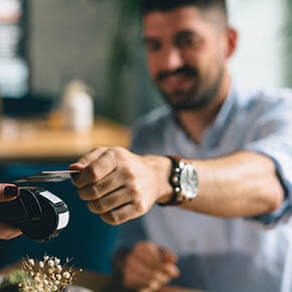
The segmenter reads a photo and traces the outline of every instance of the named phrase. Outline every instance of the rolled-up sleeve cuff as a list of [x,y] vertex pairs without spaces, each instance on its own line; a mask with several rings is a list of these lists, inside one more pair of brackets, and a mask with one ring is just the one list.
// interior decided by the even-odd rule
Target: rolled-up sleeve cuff
[[276,173],[278,177],[284,191],[284,200],[281,206],[274,212],[246,218],[246,220],[261,224],[264,227],[273,227],[280,223],[287,223],[292,216],[292,185],[291,181],[292,165],[292,156],[288,155],[288,154],[278,150],[277,147],[266,147],[266,145],[257,145],[258,143],[248,145],[244,150],[255,152],[266,156],[272,159],[275,164],[276,168]]

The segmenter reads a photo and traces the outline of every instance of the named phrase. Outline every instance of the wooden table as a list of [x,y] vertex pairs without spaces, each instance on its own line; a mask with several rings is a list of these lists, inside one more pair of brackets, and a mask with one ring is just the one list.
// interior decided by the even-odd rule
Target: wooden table
[[89,132],[76,132],[55,127],[51,127],[44,121],[19,121],[13,125],[13,121],[7,124],[0,138],[0,159],[1,163],[45,162],[48,163],[53,163],[57,162],[66,163],[74,161],[79,157],[98,146],[118,146],[128,147],[130,139],[131,132],[128,128],[107,120],[101,119],[97,119],[94,128]]
[[[77,272],[73,282],[73,285],[89,289],[94,292],[133,292],[125,288],[120,282],[115,280],[111,277],[94,272],[86,271],[81,272]],[[168,287],[162,288],[158,292],[204,292],[202,291],[194,290],[190,289],[186,289],[178,287],[172,287]],[[12,272],[21,268],[22,263],[20,262],[14,265],[9,266],[4,269],[0,270],[0,275],[6,275]]]

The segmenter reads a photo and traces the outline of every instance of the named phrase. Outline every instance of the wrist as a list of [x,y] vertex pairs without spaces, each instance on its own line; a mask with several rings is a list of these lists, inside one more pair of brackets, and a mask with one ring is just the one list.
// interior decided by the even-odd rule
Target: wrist
[[171,162],[167,157],[161,156],[147,156],[149,162],[150,162],[151,166],[154,171],[156,178],[157,189],[154,201],[156,202],[154,203],[164,203],[169,201],[172,197],[173,193],[173,189],[169,181],[169,177],[171,172],[171,166],[172,168]]

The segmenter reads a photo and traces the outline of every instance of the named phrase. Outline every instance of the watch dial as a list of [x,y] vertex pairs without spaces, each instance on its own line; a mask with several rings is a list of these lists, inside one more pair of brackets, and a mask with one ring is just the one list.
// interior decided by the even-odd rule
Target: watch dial
[[198,178],[197,173],[195,169],[192,165],[188,164],[186,164],[181,173],[181,186],[182,192],[185,197],[184,199],[191,199],[195,198],[198,192]]

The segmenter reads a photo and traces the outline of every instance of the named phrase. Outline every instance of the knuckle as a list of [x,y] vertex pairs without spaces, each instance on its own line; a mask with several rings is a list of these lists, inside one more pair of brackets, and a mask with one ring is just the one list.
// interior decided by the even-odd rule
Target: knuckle
[[97,171],[95,167],[91,166],[89,166],[87,170],[88,171],[88,175],[95,181],[98,181],[99,180],[99,176]]
[[126,177],[127,180],[130,181],[134,181],[136,179],[136,175],[133,169],[129,167],[126,167],[125,173]]
[[139,200],[135,200],[137,201],[134,201],[134,205],[137,212],[141,214],[144,214],[146,211],[146,207],[143,201]]
[[118,153],[115,149],[115,147],[111,147],[113,148],[109,148],[106,152],[105,154],[110,158],[112,159],[117,157]]
[[112,213],[107,214],[109,215],[109,219],[112,225],[119,225],[120,223],[120,221],[118,215],[117,216],[114,212]]
[[99,184],[93,184],[90,189],[92,194],[92,196],[93,196],[97,197],[100,192],[100,189]]
[[88,187],[89,188],[79,190],[79,192],[78,193],[80,198],[84,201],[89,201],[96,200],[98,198],[97,195],[98,194],[95,189],[95,186],[92,186]]
[[81,200],[86,201],[88,200],[88,197],[81,189],[78,193]]
[[128,181],[128,190],[132,197],[135,198],[136,198],[135,201],[139,199],[137,199],[139,193],[137,185],[133,183],[129,183]]
[[124,148],[119,146],[115,146],[111,148],[113,152],[117,153],[118,154],[123,154],[124,152]]
[[97,182],[99,183],[95,185],[95,186],[97,193],[99,193],[101,189],[102,190],[103,190],[107,188],[110,183],[110,182],[106,180],[101,180],[103,181]]
[[88,209],[93,213],[98,214],[98,212],[96,206],[96,201],[92,201],[88,202]]
[[102,200],[99,200],[94,202],[95,209],[98,214],[100,214],[104,213],[105,208],[104,204]]

